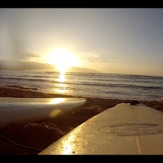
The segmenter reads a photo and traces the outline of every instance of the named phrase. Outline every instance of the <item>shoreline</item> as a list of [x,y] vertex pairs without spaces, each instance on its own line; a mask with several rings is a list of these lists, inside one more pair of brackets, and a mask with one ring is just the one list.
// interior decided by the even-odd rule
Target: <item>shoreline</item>
[[[132,100],[110,99],[94,98],[82,97],[86,99],[86,104],[80,108],[67,113],[54,119],[46,119],[41,121],[28,123],[29,124],[12,124],[6,127],[7,128],[0,129],[0,134],[8,138],[13,141],[28,147],[32,147],[34,149],[31,149],[14,144],[6,140],[2,137],[0,137],[0,154],[10,154],[23,155],[21,154],[30,155],[34,155],[40,152],[40,150],[45,148],[52,143],[56,141],[64,135],[85,121],[101,112],[114,106],[120,103],[126,103],[139,102],[144,104],[148,106],[163,112],[163,101],[136,101]],[[16,88],[6,87],[0,87],[0,97],[8,97],[31,98],[44,98],[67,97],[77,97],[75,96],[71,96],[58,94],[54,94],[46,93],[30,90],[25,90]]]

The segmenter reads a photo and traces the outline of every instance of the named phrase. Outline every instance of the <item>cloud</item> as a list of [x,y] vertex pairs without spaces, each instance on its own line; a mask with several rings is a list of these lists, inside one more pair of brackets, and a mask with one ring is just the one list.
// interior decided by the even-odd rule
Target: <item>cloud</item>
[[14,61],[0,60],[0,70],[54,70],[54,67],[51,65],[44,63],[33,62],[23,61]]
[[40,55],[32,53],[33,52],[28,52],[30,53],[25,53],[20,56],[18,60],[17,58],[17,61],[30,61],[39,60]]
[[29,54],[25,54],[24,58],[36,58],[41,57],[39,55],[32,53],[27,53]]
[[88,56],[79,58],[82,60],[84,60],[88,62],[102,62],[102,60],[98,54],[88,54]]

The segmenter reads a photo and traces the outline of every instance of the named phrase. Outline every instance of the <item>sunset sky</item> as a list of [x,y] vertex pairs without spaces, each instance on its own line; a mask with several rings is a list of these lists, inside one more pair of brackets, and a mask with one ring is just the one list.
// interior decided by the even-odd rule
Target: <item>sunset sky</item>
[[[8,60],[31,61],[46,63],[50,63],[56,65],[57,63],[69,66],[75,66],[94,69],[100,72],[110,73],[138,74],[143,75],[154,75],[163,76],[163,9],[145,8],[133,8],[129,9],[121,8],[114,9],[110,8],[49,8],[35,9],[26,8],[22,9],[18,8],[6,9],[0,8],[0,60]],[[57,59],[56,55],[60,55],[61,57]],[[65,61],[62,63],[61,58]],[[54,59],[57,62],[53,62]]]

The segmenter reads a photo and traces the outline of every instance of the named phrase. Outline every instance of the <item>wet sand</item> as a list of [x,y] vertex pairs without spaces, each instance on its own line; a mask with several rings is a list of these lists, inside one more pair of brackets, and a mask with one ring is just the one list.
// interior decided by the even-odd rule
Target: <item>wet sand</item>
[[[135,103],[140,102],[148,106],[163,112],[163,101],[133,101],[129,100],[109,99],[90,98],[86,98],[87,101],[85,105],[80,108],[67,113],[60,116],[54,119],[46,119],[41,121],[33,122],[26,124],[12,124],[0,130],[0,155],[35,155],[55,141],[57,140],[70,131],[85,121],[97,114],[109,108],[114,106],[119,103]],[[0,97],[10,97],[33,98],[40,98],[63,97],[74,97],[72,96],[68,96],[56,94],[50,94],[29,90],[19,88],[5,87],[0,87]]]

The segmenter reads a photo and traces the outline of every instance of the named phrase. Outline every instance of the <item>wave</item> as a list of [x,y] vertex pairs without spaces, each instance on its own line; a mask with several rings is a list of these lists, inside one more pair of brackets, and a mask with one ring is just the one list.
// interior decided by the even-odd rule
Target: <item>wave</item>
[[[128,84],[127,82],[122,84],[123,83],[117,84],[119,83],[107,83],[93,82],[89,81],[89,82],[80,81],[78,82],[65,82],[61,84],[65,84],[72,85],[89,86],[104,87],[116,87],[123,88],[127,87],[127,88],[144,89],[144,90],[147,89],[163,89],[163,86],[150,86],[146,85],[145,81],[143,84],[145,85]],[[1,76],[0,81],[3,80],[8,80],[25,81],[38,82],[42,82],[55,83],[59,84],[62,82],[57,81],[53,79],[54,80],[46,79],[38,79],[26,78],[22,78],[2,77]]]
[[54,82],[56,81],[52,80],[47,79],[49,80],[45,79],[36,79],[26,78],[22,78],[8,77],[1,77],[0,80],[4,80],[2,79],[6,80],[10,80],[23,81],[33,81],[38,82],[36,81],[43,82]]
[[[125,75],[119,74],[121,75],[113,74],[93,73],[80,73],[70,72],[65,74],[65,78],[69,77],[76,80],[80,82],[80,81],[84,79],[89,80],[89,82],[95,82],[93,81],[102,82],[108,83],[107,82],[130,83],[142,83],[142,85],[146,82],[154,84],[159,84],[163,83],[163,77],[142,76],[140,75]],[[17,76],[12,76],[12,79],[21,80],[21,79],[25,80],[29,79],[34,81],[35,80],[49,81],[48,80],[48,79],[51,81],[55,81],[55,79],[57,80],[59,76],[59,73],[57,72],[51,72],[45,73],[41,72],[43,73],[35,73],[21,74],[17,74]],[[11,79],[11,76],[3,76],[1,73],[1,78]],[[53,74],[55,75],[50,75]],[[51,80],[52,79],[54,80]]]
[[16,85],[8,85],[8,87],[21,89],[30,90],[35,90],[35,91],[40,89],[37,87],[27,87]]

